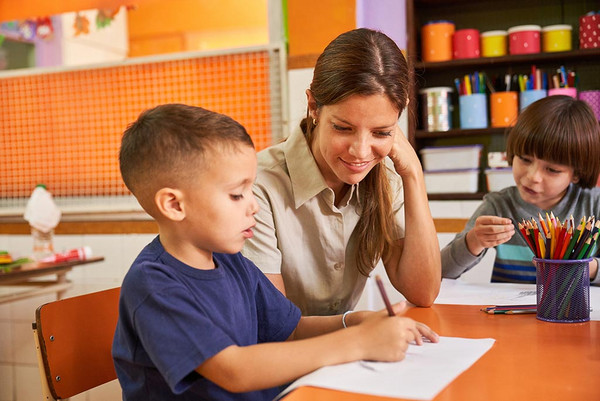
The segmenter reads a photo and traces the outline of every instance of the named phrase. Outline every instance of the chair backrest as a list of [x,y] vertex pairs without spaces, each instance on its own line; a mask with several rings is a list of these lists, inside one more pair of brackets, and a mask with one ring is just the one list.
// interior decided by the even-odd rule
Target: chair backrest
[[36,309],[36,320],[33,326],[37,349],[43,388],[49,391],[54,399],[64,399],[115,379],[116,375],[111,354],[112,342],[118,318],[118,304],[120,287],[47,303]]

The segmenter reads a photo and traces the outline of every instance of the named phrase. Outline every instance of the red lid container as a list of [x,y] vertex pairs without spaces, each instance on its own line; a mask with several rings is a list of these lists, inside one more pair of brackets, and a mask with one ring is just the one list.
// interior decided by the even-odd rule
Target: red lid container
[[540,53],[540,38],[541,26],[537,25],[521,25],[519,26],[515,26],[508,29],[509,41],[509,54],[513,55],[522,54]]
[[480,57],[480,37],[478,29],[462,29],[454,32],[452,39],[453,43],[453,59],[457,59],[476,58]]

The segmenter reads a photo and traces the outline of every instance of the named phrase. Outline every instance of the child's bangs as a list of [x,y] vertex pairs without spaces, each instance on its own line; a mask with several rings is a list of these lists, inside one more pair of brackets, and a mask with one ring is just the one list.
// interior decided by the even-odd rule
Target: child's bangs
[[515,137],[513,149],[515,155],[524,156],[533,156],[551,163],[569,166],[573,166],[573,161],[570,156],[574,153],[578,153],[576,149],[571,149],[577,144],[571,143],[568,135],[561,135],[560,129],[551,129],[544,132],[534,132],[526,134],[522,134]]

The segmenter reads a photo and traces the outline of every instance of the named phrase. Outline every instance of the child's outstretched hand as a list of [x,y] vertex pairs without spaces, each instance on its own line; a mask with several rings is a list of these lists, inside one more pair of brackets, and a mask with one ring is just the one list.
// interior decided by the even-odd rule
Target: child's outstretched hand
[[398,316],[406,310],[406,303],[402,302],[397,304],[393,305],[395,316],[391,317],[385,309],[378,312],[374,313],[362,322],[357,328],[364,330],[365,336],[363,336],[365,349],[365,354],[361,359],[381,361],[398,361],[404,359],[408,345],[413,342],[419,345],[423,344],[423,337],[432,342],[439,342],[439,336],[431,329],[423,323],[417,322],[410,318]]
[[486,248],[490,248],[506,242],[515,234],[515,227],[510,219],[496,216],[484,216],[486,215],[477,217],[474,227],[466,234],[466,241],[469,251],[474,255],[478,255]]

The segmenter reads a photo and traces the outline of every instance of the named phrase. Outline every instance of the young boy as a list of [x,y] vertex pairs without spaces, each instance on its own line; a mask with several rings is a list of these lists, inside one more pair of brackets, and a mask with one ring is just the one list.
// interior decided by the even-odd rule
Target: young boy
[[[489,248],[495,247],[497,252],[492,274],[492,282],[536,283],[536,271],[532,261],[533,254],[520,234],[515,235],[514,223],[552,213],[563,221],[573,216],[577,221],[584,216],[600,218],[600,189],[596,185],[600,171],[600,127],[593,112],[586,103],[567,96],[549,96],[530,105],[520,114],[507,139],[507,158],[512,166],[516,186],[487,194],[463,230],[442,251],[442,277],[456,278],[480,262]],[[598,258],[594,258],[589,265],[590,278],[594,284],[600,283],[598,272]]]
[[[301,317],[299,309],[283,296],[257,268],[239,253],[246,239],[251,237],[258,207],[252,192],[257,166],[254,146],[245,129],[229,117],[197,107],[168,103],[146,111],[125,131],[120,152],[120,168],[125,183],[143,207],[158,223],[160,233],[137,257],[122,283],[118,323],[113,344],[113,358],[125,400],[270,400],[278,394],[278,387],[322,366],[364,359],[389,361],[402,359],[409,342],[423,343],[421,336],[437,342],[437,335],[424,325],[402,317],[389,318],[385,312],[358,312],[345,316]],[[404,305],[394,305],[395,313],[400,313]]]

